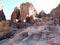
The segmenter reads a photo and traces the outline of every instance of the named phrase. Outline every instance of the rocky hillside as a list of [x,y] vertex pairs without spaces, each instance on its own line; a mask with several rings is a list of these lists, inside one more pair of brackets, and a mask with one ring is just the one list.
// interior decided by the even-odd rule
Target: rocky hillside
[[[3,7],[2,9],[0,12],[0,16],[1,14],[0,19],[0,45],[60,45],[60,17],[59,19],[60,15],[60,3],[57,8],[56,6],[56,8],[52,10],[50,14],[47,14],[43,11],[41,11],[38,15],[36,11],[36,10],[32,4],[28,2],[24,3],[23,3],[19,6],[21,7],[15,7],[15,8],[11,15],[11,20],[6,20],[5,17],[3,10]],[[2,11],[2,14],[1,12]]]

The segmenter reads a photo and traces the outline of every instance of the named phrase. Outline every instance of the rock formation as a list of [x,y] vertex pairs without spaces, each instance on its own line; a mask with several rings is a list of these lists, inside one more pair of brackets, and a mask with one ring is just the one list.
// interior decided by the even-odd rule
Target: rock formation
[[[7,38],[6,34],[10,35],[8,33],[9,33],[9,21],[6,20],[5,16],[3,11],[3,6],[1,0],[0,0],[0,40],[3,40],[4,39]],[[8,37],[9,37],[9,36]]]
[[43,10],[36,16],[40,18],[42,17],[45,17],[47,15]]
[[35,17],[31,16],[26,18],[26,22],[31,23],[29,24],[34,24],[35,22],[34,18]]
[[0,41],[2,36],[3,38],[3,34],[4,35],[9,32],[9,22],[7,21],[0,21]]
[[2,20],[6,20],[3,10],[3,6],[1,0],[0,1],[0,22]]
[[32,16],[34,20],[34,16],[35,17],[37,12],[36,11],[33,5],[32,4],[27,2],[28,3],[25,3],[21,4],[20,9],[20,15],[19,20],[23,22],[25,22],[27,17],[28,17]]
[[0,45],[60,45],[60,24],[59,26],[60,22],[59,24],[60,16],[60,3],[57,8],[56,6],[56,8],[52,10],[50,14],[47,14],[43,11],[41,11],[38,15],[33,5],[32,4],[27,2],[28,3],[25,3],[21,4],[20,9],[19,9],[16,7],[13,12],[11,16],[11,20],[6,21],[8,20],[4,21],[5,20],[0,21]]
[[50,12],[51,17],[55,18],[59,18],[60,20],[60,3],[58,6],[51,11],[51,14]]
[[18,21],[20,14],[20,9],[17,7],[16,6],[13,12],[12,11],[11,20],[14,24],[15,23]]

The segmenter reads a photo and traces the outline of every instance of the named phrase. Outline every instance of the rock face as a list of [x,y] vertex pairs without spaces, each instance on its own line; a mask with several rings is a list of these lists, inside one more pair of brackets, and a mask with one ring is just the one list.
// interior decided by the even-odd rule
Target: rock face
[[14,23],[19,22],[23,22],[34,23],[35,17],[37,13],[33,5],[32,4],[27,2],[28,3],[25,3],[21,4],[21,5],[19,10],[16,6],[11,16],[11,21]]
[[51,11],[50,15],[52,16],[50,17],[56,18],[60,18],[60,5],[59,3],[58,7],[57,7]]
[[2,20],[6,20],[3,10],[2,4],[1,0],[0,1],[0,22]]
[[0,40],[2,40],[3,34],[4,36],[7,32],[8,34],[9,28],[9,22],[7,21],[6,20],[3,10],[3,6],[1,0],[0,1]]
[[35,17],[31,16],[26,18],[26,22],[31,23],[29,24],[34,24],[35,22],[34,18]]
[[0,0],[0,10],[2,10],[3,9],[2,0]]
[[0,24],[0,30],[8,30],[9,24],[9,22],[7,21],[1,21]]
[[[16,7],[13,12],[11,16],[11,20],[10,20],[6,21],[0,21],[0,45],[60,45],[60,26],[58,21],[60,20],[59,16],[60,18],[60,3],[57,8],[53,9],[50,14],[47,14],[43,11],[42,11],[37,15],[36,11],[34,7],[31,3],[24,3],[22,4],[21,5],[19,10],[17,7]],[[8,40],[8,37],[12,37],[10,38]],[[6,40],[1,40],[4,38]],[[13,22],[11,25],[11,21]]]
[[19,20],[25,22],[26,18],[32,16],[34,18],[36,15],[36,11],[33,5],[32,4],[27,2],[28,3],[25,3],[21,4],[20,9],[20,15]]
[[2,9],[1,11],[0,9],[0,22],[2,20],[6,20],[5,16]]
[[36,16],[40,18],[42,17],[45,17],[46,15],[46,14],[43,10]]
[[14,24],[15,23],[18,21],[20,14],[20,9],[17,7],[16,6],[13,12],[12,11],[11,20]]
[[9,22],[7,21],[0,21],[0,38],[7,33],[8,33],[9,29]]

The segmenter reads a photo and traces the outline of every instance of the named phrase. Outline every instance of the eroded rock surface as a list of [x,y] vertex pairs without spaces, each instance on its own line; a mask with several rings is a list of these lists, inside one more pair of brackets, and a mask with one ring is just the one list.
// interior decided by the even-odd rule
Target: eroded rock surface
[[8,33],[9,29],[9,22],[7,21],[0,21],[0,38],[7,33]]
[[5,20],[6,20],[3,10],[0,10],[0,21]]
[[[32,4],[27,2],[28,3],[25,3],[21,4],[20,9],[16,8],[15,9],[12,14],[11,17],[11,21],[4,21],[0,21],[0,34],[1,32],[0,36],[0,38],[2,34],[3,38],[5,38],[5,39],[0,41],[0,45],[60,45],[60,27],[59,22],[60,12],[59,8],[60,10],[60,3],[57,8],[53,9],[50,14],[47,14],[43,11],[39,12],[41,13],[37,15],[36,11],[33,5]],[[16,19],[18,19],[17,23],[16,20]],[[2,39],[1,37],[0,39]],[[10,23],[11,22],[11,25]],[[7,35],[4,35],[5,34]]]
[[46,14],[43,10],[36,16],[40,18],[42,17],[45,17],[46,15]]
[[57,7],[52,10],[50,14],[53,18],[57,18],[60,19],[59,16],[60,18],[60,3]]
[[20,9],[20,15],[19,20],[25,22],[27,17],[33,16],[31,17],[33,17],[32,21],[36,15],[37,12],[36,11],[33,5],[32,4],[27,2],[28,3],[25,3],[21,4]]
[[20,15],[20,9],[17,7],[15,7],[14,11],[13,11],[11,16],[11,20],[13,23],[17,23]]

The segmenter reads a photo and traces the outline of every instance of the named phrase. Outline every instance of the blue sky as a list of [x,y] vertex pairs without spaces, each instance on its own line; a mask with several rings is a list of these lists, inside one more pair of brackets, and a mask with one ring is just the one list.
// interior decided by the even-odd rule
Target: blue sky
[[33,4],[38,13],[42,10],[43,10],[47,13],[49,13],[53,8],[57,7],[60,2],[60,0],[2,0],[3,8],[4,14],[5,12],[6,19],[10,19],[11,17],[11,15],[15,7],[18,6],[19,7],[21,3],[25,2],[29,2]]

